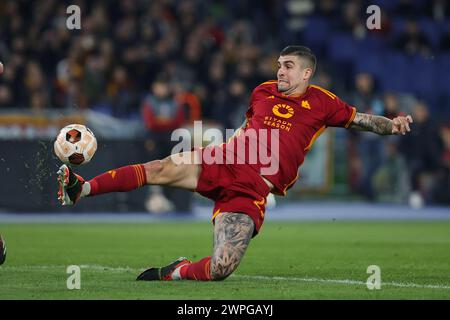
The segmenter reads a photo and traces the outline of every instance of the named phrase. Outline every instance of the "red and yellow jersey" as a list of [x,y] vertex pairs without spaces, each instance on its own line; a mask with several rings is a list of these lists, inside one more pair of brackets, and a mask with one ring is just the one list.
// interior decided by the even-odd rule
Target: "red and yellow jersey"
[[[318,86],[309,85],[305,93],[299,96],[287,96],[282,93],[278,92],[276,80],[263,83],[255,88],[252,94],[248,110],[246,114],[247,120],[247,125],[243,131],[244,133],[251,128],[257,131],[261,129],[278,129],[279,135],[278,159],[279,163],[279,168],[275,174],[262,175],[275,186],[274,194],[285,195],[286,191],[294,184],[298,177],[298,170],[304,159],[314,142],[327,127],[348,127],[355,117],[356,109],[341,100],[334,94]],[[259,163],[246,163],[259,172],[263,166],[267,168],[268,164],[263,164]],[[270,140],[267,144],[267,152],[272,153]],[[232,139],[238,140],[245,135],[241,133]],[[249,149],[247,153],[252,153],[257,151]]]

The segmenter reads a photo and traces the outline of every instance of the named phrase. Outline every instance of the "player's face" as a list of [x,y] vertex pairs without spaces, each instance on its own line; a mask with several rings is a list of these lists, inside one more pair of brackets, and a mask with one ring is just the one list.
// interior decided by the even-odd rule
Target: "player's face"
[[303,62],[301,58],[295,55],[287,55],[283,56],[280,56],[278,60],[278,70],[277,74],[278,84],[278,90],[286,94],[291,94],[301,89],[302,85],[308,80],[312,72],[311,68],[305,67]]

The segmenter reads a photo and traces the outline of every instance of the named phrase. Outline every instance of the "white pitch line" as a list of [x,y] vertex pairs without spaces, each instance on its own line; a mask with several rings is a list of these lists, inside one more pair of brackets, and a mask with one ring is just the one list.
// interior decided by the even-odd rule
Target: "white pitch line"
[[[61,265],[35,265],[13,266],[6,266],[0,267],[0,271],[2,269],[14,271],[32,270],[35,269],[39,270],[60,269],[65,270],[69,265],[65,266]],[[99,271],[123,272],[127,272],[129,271],[136,272],[140,272],[146,269],[140,269],[128,267],[115,267],[99,265],[78,265],[82,269],[87,269]]]
[[[261,276],[239,275],[234,275],[234,277],[238,277],[242,278],[260,280],[269,280],[292,281],[307,282],[330,283],[342,284],[357,285],[362,285],[366,286],[367,284],[366,282],[357,280],[341,279],[332,279],[310,278],[286,277],[273,276],[275,277]],[[387,282],[381,282],[381,286],[386,286],[401,287],[410,288],[433,289],[450,289],[450,285],[426,285],[411,283]]]
[[129,266],[123,267],[112,267],[100,265],[80,265],[80,268],[83,269],[87,269],[105,271],[122,272],[126,271],[125,272],[131,271],[133,272],[138,271],[142,271],[145,269],[139,269],[128,267]]
[[[254,280],[266,280],[306,282],[321,283],[330,283],[350,285],[358,285],[367,286],[366,282],[358,280],[342,279],[305,278],[294,277],[266,276],[240,275],[231,275],[232,278],[238,278]],[[393,282],[381,282],[381,287],[386,286],[408,288],[431,289],[450,289],[450,285],[433,285],[409,283]],[[79,265],[81,269],[86,269],[99,271],[120,272],[142,272],[145,268],[119,267],[115,267],[99,265]],[[43,265],[33,265],[31,266],[6,266],[0,267],[0,270],[4,269],[5,270],[17,271],[35,269],[60,269],[65,270],[68,266],[56,265],[51,265],[47,266]]]

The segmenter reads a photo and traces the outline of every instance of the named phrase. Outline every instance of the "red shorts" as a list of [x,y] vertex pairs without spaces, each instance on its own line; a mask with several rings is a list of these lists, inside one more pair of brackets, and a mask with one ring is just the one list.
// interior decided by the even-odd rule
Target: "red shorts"
[[264,221],[266,198],[270,192],[270,188],[259,174],[246,164],[207,164],[202,161],[201,168],[202,168],[198,182],[196,192],[214,201],[215,201],[214,213],[212,219],[213,223],[216,216],[221,212],[234,212],[246,214],[252,219],[255,225],[253,237],[258,233]]

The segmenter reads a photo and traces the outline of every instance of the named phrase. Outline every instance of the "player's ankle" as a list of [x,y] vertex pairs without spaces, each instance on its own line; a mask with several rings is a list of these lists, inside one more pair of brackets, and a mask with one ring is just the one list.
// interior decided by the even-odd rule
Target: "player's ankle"
[[85,197],[89,195],[91,190],[91,186],[89,182],[87,182],[87,181],[83,183],[82,187],[81,196],[79,197]]
[[171,275],[173,281],[174,280],[181,280],[186,279],[187,268],[189,264],[185,264],[177,268],[173,271]]

